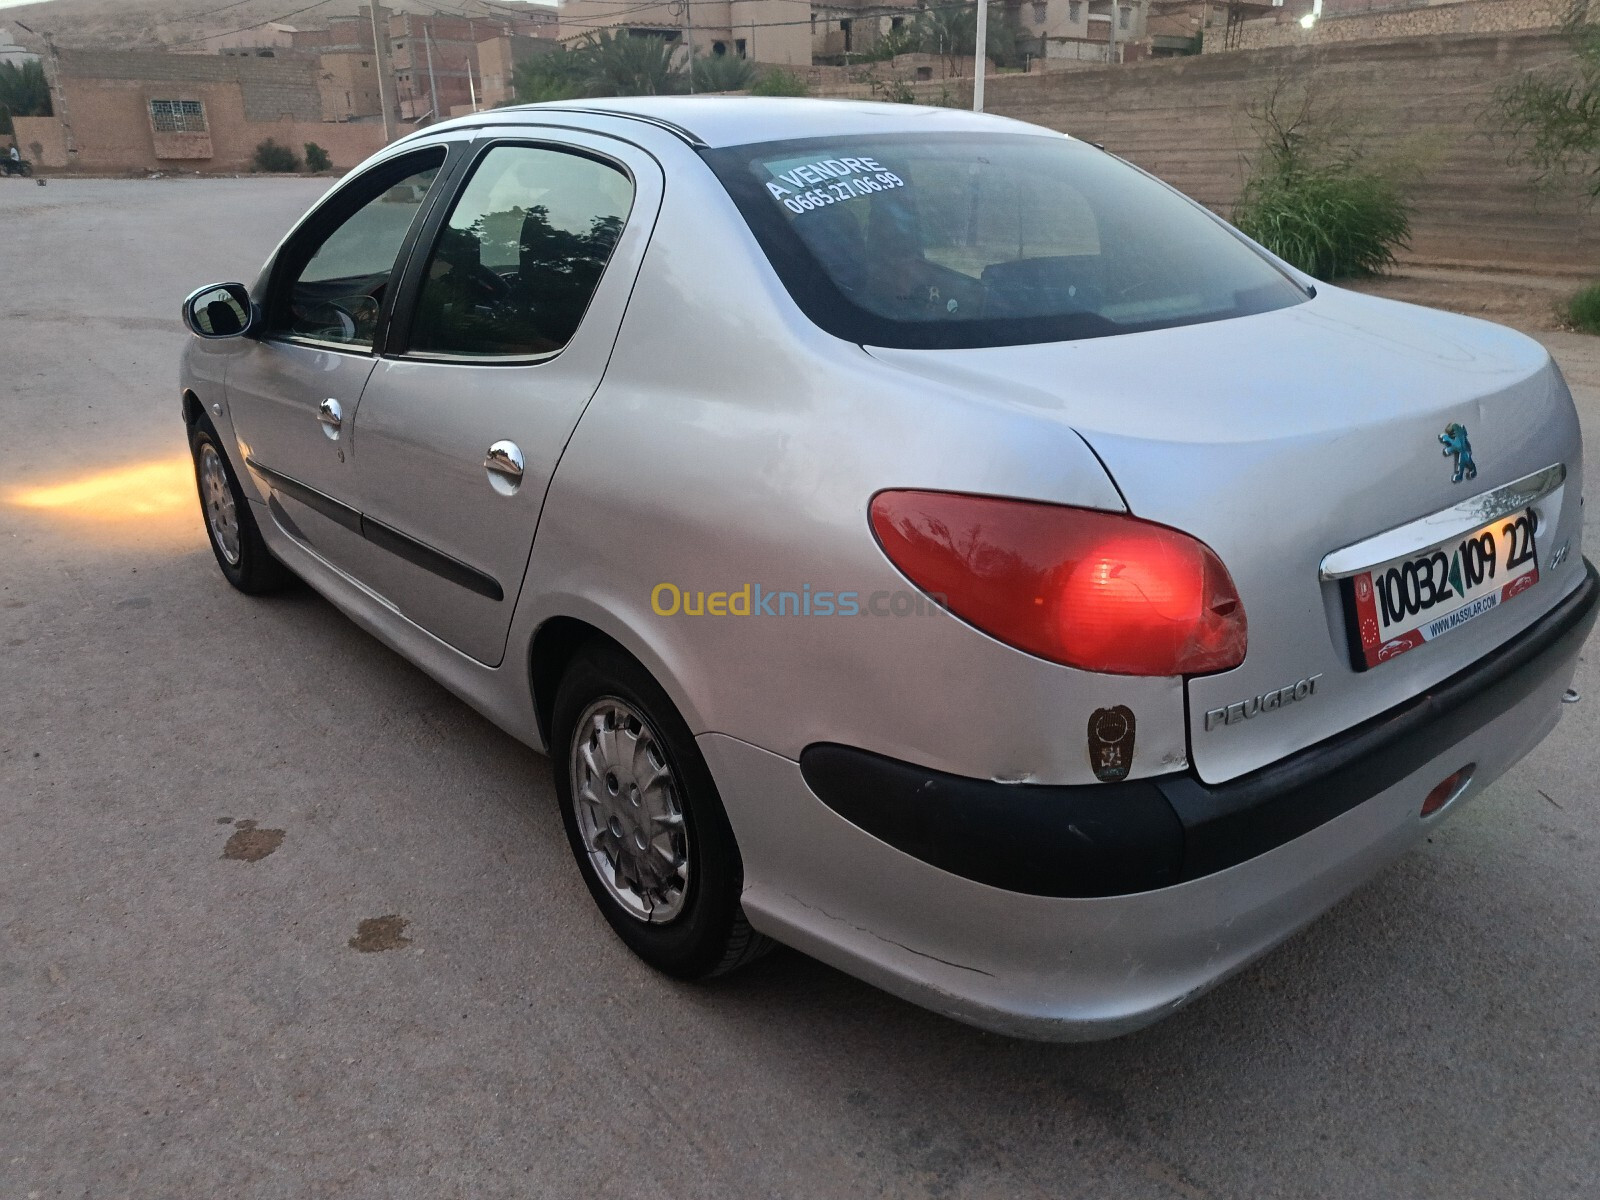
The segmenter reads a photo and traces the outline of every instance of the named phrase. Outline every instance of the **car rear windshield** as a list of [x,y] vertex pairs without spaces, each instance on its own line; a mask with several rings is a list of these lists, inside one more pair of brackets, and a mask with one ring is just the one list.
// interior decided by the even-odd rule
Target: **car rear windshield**
[[1192,202],[1104,151],[1060,135],[927,134],[770,142],[702,152],[741,210],[789,292],[811,319],[830,333],[863,344],[909,348],[996,346],[1072,340],[1220,320],[1284,308],[1304,301],[1308,295],[1279,268]]

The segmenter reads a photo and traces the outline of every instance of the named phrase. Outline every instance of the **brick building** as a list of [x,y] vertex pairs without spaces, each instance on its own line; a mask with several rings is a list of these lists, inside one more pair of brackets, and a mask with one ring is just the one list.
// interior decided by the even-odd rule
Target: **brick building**
[[42,167],[112,172],[169,169],[248,171],[256,145],[269,137],[300,153],[305,142],[315,142],[327,149],[336,167],[349,168],[385,144],[382,123],[341,121],[325,117],[318,84],[319,64],[317,58],[280,56],[268,58],[138,51],[61,50],[45,60],[55,115],[48,118],[19,118],[18,141]]
[[[397,122],[424,122],[448,116],[455,107],[503,103],[512,96],[508,75],[515,65],[538,51],[537,43],[556,44],[557,11],[529,5],[527,16],[510,13],[492,18],[396,13],[378,5],[376,24],[370,7],[362,5],[353,16],[331,18],[325,28],[295,30],[290,41],[293,52],[316,54],[322,62],[324,108],[349,119],[382,114],[383,107],[378,100],[380,72],[384,99]],[[496,76],[495,99],[486,101],[484,93],[486,66],[479,58],[487,43],[494,43],[487,69]],[[374,28],[380,36],[375,47]]]
[[560,38],[570,43],[597,29],[618,29],[639,37],[657,37],[675,46],[692,45],[696,58],[728,54],[768,64],[810,67],[815,59],[871,51],[880,36],[918,15],[918,0],[815,0],[807,7],[790,0],[695,0],[687,6],[676,0],[618,5],[616,0],[568,0],[561,8]]

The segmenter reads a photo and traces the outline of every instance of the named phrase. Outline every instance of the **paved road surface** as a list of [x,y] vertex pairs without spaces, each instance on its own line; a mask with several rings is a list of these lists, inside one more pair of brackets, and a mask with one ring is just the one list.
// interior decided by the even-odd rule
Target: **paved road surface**
[[[0,1197],[894,1197],[1442,1197],[1592,1197],[1600,1185],[1600,835],[1600,670],[1592,647],[1577,682],[1589,696],[1532,758],[1406,860],[1282,949],[1156,1029],[1106,1045],[1041,1047],[974,1032],[908,1006],[790,951],[710,988],[658,979],[609,936],[568,859],[543,760],[501,734],[308,592],[254,602],[226,588],[203,542],[176,409],[177,300],[199,282],[252,276],[272,242],[322,188],[312,181],[0,181]],[[1600,340],[1552,336],[1586,411],[1590,462],[1600,462]],[[402,916],[404,945],[370,954],[350,947],[363,918]],[[282,842],[258,862],[223,856],[245,820],[260,827],[234,844]]]

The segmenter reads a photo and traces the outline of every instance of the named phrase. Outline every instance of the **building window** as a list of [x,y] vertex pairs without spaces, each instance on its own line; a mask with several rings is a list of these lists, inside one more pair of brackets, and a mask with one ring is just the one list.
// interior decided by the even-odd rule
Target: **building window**
[[153,100],[149,102],[152,124],[157,133],[203,133],[208,131],[201,102],[189,100]]
[[1130,9],[1119,6],[1118,13],[1119,13],[1118,24],[1120,30],[1127,30],[1129,26]]
[[1079,23],[1082,19],[1082,13],[1083,7],[1082,0],[1070,0],[1069,7],[1069,21],[1074,24]]
[[1046,23],[1048,6],[1045,0],[1035,0],[1032,6],[1033,10],[1033,20],[1035,24],[1042,25]]
[[735,51],[738,58],[743,59],[747,57],[747,40],[742,39],[735,39]]
[[891,30],[900,30],[904,25],[904,18],[897,16],[891,18]]

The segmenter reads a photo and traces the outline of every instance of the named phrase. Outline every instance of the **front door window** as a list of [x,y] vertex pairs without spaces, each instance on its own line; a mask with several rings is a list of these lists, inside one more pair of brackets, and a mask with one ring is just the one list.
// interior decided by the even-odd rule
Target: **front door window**
[[334,202],[342,209],[355,208],[341,219],[335,213],[332,228],[291,249],[286,280],[272,316],[271,333],[364,351],[372,350],[386,290],[402,245],[441,166],[444,153],[440,150],[396,167],[382,168],[354,184]]

